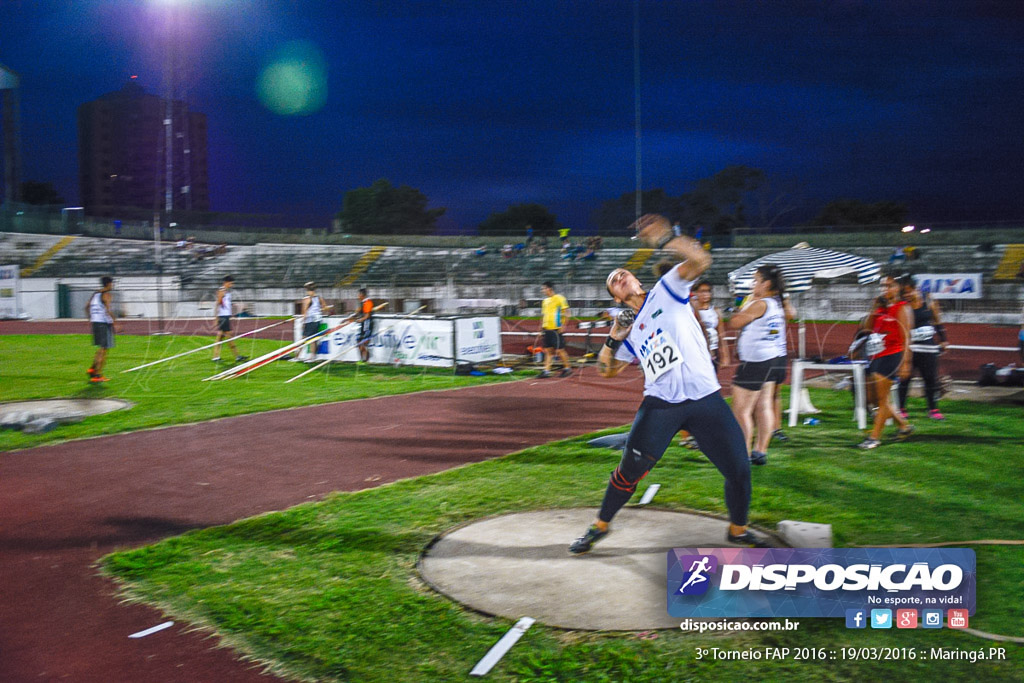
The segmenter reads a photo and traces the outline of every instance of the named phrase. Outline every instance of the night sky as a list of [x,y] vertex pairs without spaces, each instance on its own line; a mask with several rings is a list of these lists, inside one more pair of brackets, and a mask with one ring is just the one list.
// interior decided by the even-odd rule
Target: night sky
[[[0,0],[0,62],[22,75],[23,180],[53,182],[70,204],[78,201],[76,107],[121,86],[133,74],[149,92],[164,93],[168,17],[177,16],[175,93],[208,117],[211,207],[215,210],[316,215],[325,223],[340,208],[344,192],[382,178],[421,189],[434,207],[447,207],[441,229],[470,231],[488,215],[517,203],[541,202],[566,225],[588,233],[599,202],[636,190],[632,2],[620,0],[383,1],[334,0]],[[1019,2],[843,2],[644,2],[639,3],[643,186],[678,195],[729,164],[763,168],[779,192],[796,190],[800,205],[782,224],[806,220],[833,198],[905,202],[915,222],[1024,220],[1024,6]],[[313,87],[308,99],[261,97],[258,86],[284,71],[280,60],[298,54]]]

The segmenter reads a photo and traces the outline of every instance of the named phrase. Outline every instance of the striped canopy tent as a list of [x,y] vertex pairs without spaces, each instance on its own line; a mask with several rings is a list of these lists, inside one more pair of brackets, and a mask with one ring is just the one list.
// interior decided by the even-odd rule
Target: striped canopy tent
[[804,242],[799,244],[788,250],[774,253],[759,258],[733,271],[728,274],[730,291],[738,295],[746,295],[752,291],[754,271],[762,265],[777,265],[782,271],[788,292],[797,293],[809,290],[814,279],[832,279],[851,274],[856,274],[858,284],[867,284],[879,279],[881,265],[871,260],[850,254],[825,249],[813,248]]

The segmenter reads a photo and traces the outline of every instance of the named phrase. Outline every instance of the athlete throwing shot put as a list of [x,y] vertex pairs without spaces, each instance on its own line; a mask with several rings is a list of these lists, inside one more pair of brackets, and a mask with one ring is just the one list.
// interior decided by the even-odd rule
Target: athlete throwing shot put
[[684,260],[666,272],[648,293],[630,271],[620,268],[611,272],[606,281],[609,292],[625,308],[616,320],[598,358],[600,375],[614,378],[636,357],[645,375],[644,397],[626,442],[620,462],[611,475],[597,519],[568,549],[573,554],[585,553],[610,532],[609,525],[616,513],[629,501],[641,479],[656,465],[679,430],[688,430],[725,479],[725,501],[729,511],[730,524],[725,537],[728,542],[749,547],[772,547],[770,542],[753,534],[747,528],[751,489],[751,471],[742,430],[721,395],[703,330],[689,300],[693,282],[710,266],[711,257],[696,240],[674,234],[670,222],[660,215],[645,215],[633,226],[644,244],[671,252]]

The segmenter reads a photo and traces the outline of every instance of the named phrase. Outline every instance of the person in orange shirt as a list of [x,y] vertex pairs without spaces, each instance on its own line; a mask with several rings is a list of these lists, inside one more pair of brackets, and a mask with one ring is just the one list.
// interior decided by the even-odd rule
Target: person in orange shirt
[[373,335],[373,317],[374,303],[368,296],[368,291],[362,287],[359,291],[360,304],[358,320],[360,324],[360,331],[357,340],[360,356],[362,362],[368,362],[369,358],[369,343]]

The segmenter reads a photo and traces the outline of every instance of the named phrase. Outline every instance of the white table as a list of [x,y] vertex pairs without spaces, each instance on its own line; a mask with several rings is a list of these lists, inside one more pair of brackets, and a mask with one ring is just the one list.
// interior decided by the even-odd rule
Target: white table
[[865,377],[867,362],[857,361],[847,364],[814,363],[808,360],[794,359],[791,365],[791,381],[789,419],[788,424],[791,428],[797,425],[801,395],[803,386],[803,375],[806,370],[825,370],[831,372],[848,372],[852,373],[855,392],[855,417],[859,429],[866,429],[866,421],[867,415],[865,393]]

